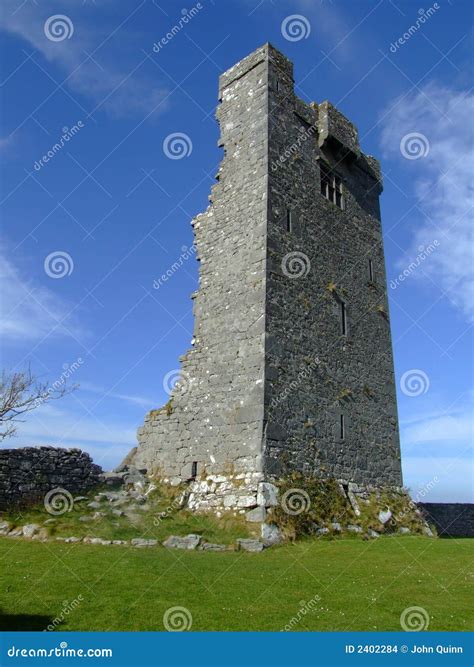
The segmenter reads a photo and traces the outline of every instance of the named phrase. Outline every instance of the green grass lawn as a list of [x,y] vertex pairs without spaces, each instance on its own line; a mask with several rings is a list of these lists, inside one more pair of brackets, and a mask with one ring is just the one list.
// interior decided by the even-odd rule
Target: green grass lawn
[[[270,549],[258,554],[236,552],[220,553],[171,551],[160,547],[145,549],[27,541],[0,537],[0,608],[3,615],[2,629],[44,629],[54,618],[63,617],[59,630],[163,630],[163,616],[168,607],[185,606],[193,616],[192,630],[280,630],[297,618],[291,629],[332,631],[357,630],[400,630],[400,615],[406,607],[422,606],[430,616],[429,630],[468,630],[472,628],[473,540],[437,539],[405,536],[384,537],[371,541],[347,538],[310,540]],[[75,599],[80,601],[68,615],[61,611]],[[298,612],[306,604],[307,614]]]

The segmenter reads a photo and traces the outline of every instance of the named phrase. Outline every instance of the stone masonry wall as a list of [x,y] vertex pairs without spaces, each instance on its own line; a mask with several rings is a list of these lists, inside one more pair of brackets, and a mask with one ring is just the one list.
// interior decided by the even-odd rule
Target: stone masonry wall
[[224,153],[207,211],[194,219],[193,226],[199,264],[199,289],[194,295],[194,346],[181,360],[182,379],[164,410],[150,412],[138,434],[138,450],[132,462],[138,467],[162,472],[173,481],[187,480],[194,476],[204,480],[215,473],[220,481],[208,480],[209,502],[216,505],[215,486],[219,484],[219,496],[230,491],[227,479],[236,476],[242,497],[250,486],[255,489],[260,476],[263,410],[265,278],[267,201],[267,115],[268,101],[267,70],[264,52],[260,50],[222,76],[220,82],[220,104],[217,112],[221,133],[219,141]]
[[[265,376],[265,437],[264,473],[277,476],[295,470],[309,474],[326,474],[348,482],[360,484],[402,486],[396,401],[379,204],[381,189],[375,160],[362,154],[359,147],[357,129],[329,103],[305,105],[294,93],[291,62],[272,49],[269,60],[269,196]],[[320,166],[322,160],[343,180],[344,211],[321,195]],[[347,335],[341,332],[341,300],[346,307]],[[344,437],[341,437],[341,414],[344,420]],[[291,214],[291,231],[287,227]]]
[[[329,102],[306,104],[294,95],[292,64],[268,43],[223,74],[219,82],[220,104],[217,111],[224,154],[207,210],[192,221],[199,263],[199,289],[194,295],[194,347],[181,358],[182,379],[164,408],[149,413],[138,433],[138,447],[132,461],[137,467],[160,473],[173,484],[190,481],[189,505],[198,508],[250,508],[264,505],[261,486],[290,471],[334,476],[347,485],[402,486],[398,428],[383,249],[378,198],[382,189],[379,162],[360,151],[357,129]],[[325,199],[320,192],[320,164],[322,159],[342,177],[345,202],[344,211]],[[340,301],[346,303],[348,332],[341,336]],[[344,415],[344,438],[340,438],[340,415]],[[291,211],[291,232],[286,228]],[[295,275],[303,264],[302,276]]]
[[101,467],[93,463],[91,457],[86,453],[78,449],[66,449],[50,447],[27,447],[15,449],[0,449],[0,507],[1,511],[17,506],[22,506],[43,501],[45,495],[53,489],[59,487],[65,489],[71,493],[84,493],[99,483],[99,476],[102,472]]
[[444,537],[474,537],[474,504],[462,503],[417,503],[427,521],[434,524],[439,536]]

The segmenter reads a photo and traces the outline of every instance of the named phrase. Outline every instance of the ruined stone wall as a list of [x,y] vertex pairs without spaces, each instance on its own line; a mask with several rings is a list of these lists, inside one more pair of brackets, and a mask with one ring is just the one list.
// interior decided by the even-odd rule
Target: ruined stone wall
[[5,510],[17,506],[22,506],[43,501],[46,494],[53,489],[59,487],[73,493],[84,493],[99,483],[99,477],[102,472],[101,467],[93,463],[90,455],[78,449],[66,449],[50,447],[27,447],[15,449],[0,449],[0,510]]
[[[182,380],[165,407],[148,414],[139,434],[133,465],[160,473],[174,484],[191,480],[189,506],[250,508],[261,505],[257,499],[258,485],[296,469],[307,474],[327,474],[348,483],[401,486],[397,416],[379,206],[380,170],[376,160],[360,152],[357,129],[329,103],[307,105],[294,95],[292,63],[267,44],[220,76],[218,117],[224,154],[207,211],[193,221],[199,263],[199,289],[194,296],[194,346],[182,359]],[[322,159],[342,177],[346,207],[342,211],[324,198],[320,191],[320,164]],[[345,301],[347,312],[347,335],[340,335],[340,302]],[[339,437],[340,417],[344,415],[344,438]],[[291,215],[291,231],[287,230],[288,211]],[[369,259],[374,274],[370,280]]]
[[[347,119],[329,103],[306,105],[294,95],[291,63],[278,52],[270,51],[269,96],[269,196],[265,378],[265,473],[278,475],[294,470],[309,474],[327,474],[343,480],[364,484],[401,486],[401,473],[396,402],[379,205],[381,186],[376,161],[360,153],[357,131]],[[342,178],[345,205],[343,211],[322,196],[320,189],[320,165],[322,160]],[[346,305],[347,335],[341,333],[341,300]],[[341,414],[344,420],[344,438],[341,437]],[[372,263],[373,280],[369,274],[369,259]]]
[[207,487],[210,503],[216,503],[215,490],[218,484],[220,495],[229,491],[228,479],[236,474],[240,483],[255,488],[261,466],[261,446],[263,426],[263,411],[265,276],[267,200],[267,69],[264,54],[261,49],[224,74],[220,80],[220,104],[217,112],[220,128],[219,144],[225,151],[207,211],[193,221],[199,268],[199,288],[194,297],[194,346],[182,359],[182,378],[166,409],[149,413],[138,435],[138,449],[133,461],[136,466],[159,471],[176,482],[189,479],[195,471],[199,480],[216,473]]
[[417,503],[427,521],[435,525],[438,535],[442,537],[474,537],[474,504],[464,503]]

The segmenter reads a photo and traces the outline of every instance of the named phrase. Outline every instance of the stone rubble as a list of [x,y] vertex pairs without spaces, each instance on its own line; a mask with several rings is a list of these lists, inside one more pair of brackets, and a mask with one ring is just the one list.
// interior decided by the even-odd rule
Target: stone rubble
[[194,550],[198,547],[200,543],[202,538],[198,535],[191,534],[184,537],[172,536],[168,537],[163,543],[163,546],[167,548],[174,549]]
[[259,540],[244,538],[237,540],[237,543],[240,548],[241,549],[248,552],[259,552],[263,550],[265,546],[264,543]]

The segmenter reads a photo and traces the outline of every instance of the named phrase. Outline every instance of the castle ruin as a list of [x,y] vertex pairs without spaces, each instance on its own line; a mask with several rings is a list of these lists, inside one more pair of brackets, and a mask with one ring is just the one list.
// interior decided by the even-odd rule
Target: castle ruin
[[328,102],[306,104],[294,94],[293,64],[268,43],[225,72],[219,79],[219,145],[225,150],[207,210],[193,220],[200,278],[198,291],[193,295],[195,323],[192,349],[181,358],[181,379],[164,408],[150,412],[138,434],[138,446],[130,459],[136,467],[158,472],[172,484],[189,482],[189,507],[202,510],[235,509],[251,513],[274,503],[272,481],[295,471],[308,476],[336,477],[349,494],[368,487],[402,487],[396,399],[379,202],[383,182],[378,161],[361,151],[356,127]]

